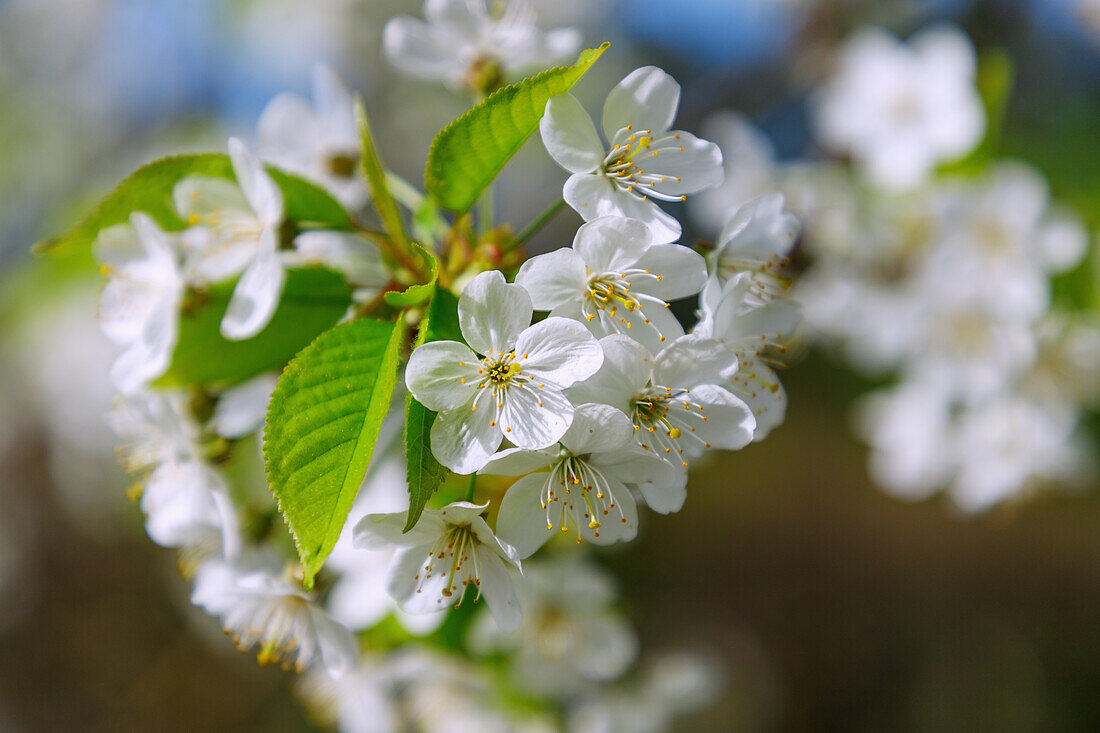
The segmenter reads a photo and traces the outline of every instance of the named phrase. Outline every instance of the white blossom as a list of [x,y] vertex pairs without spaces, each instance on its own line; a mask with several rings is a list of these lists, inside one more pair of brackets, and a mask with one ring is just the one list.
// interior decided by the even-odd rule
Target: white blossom
[[136,212],[131,215],[130,224],[111,227],[101,232],[94,246],[94,253],[109,278],[100,298],[99,317],[102,329],[111,341],[125,347],[110,369],[110,380],[120,391],[132,394],[167,370],[178,338],[180,309],[183,301],[185,282],[181,267],[181,248],[176,236],[163,232],[147,214]]
[[520,448],[537,449],[553,445],[565,433],[573,419],[573,407],[561,390],[595,373],[603,359],[597,340],[578,322],[554,316],[529,327],[533,310],[530,297],[521,286],[507,284],[500,272],[492,271],[479,274],[467,285],[459,299],[458,314],[462,334],[468,346],[451,340],[427,343],[414,350],[404,375],[409,391],[430,410],[440,412],[431,429],[431,449],[442,464],[461,474],[470,474],[483,466],[505,437]]
[[715,340],[689,334],[675,340],[654,357],[640,344],[623,335],[611,335],[599,340],[605,356],[603,365],[595,375],[569,391],[574,402],[596,402],[618,408],[631,419],[635,440],[643,449],[674,466],[687,467],[688,457],[697,456],[706,448],[740,449],[752,441],[755,423],[751,408],[722,385],[737,372],[737,357]]
[[263,429],[269,400],[276,384],[277,374],[265,373],[229,388],[220,394],[216,403],[212,420],[212,426],[219,435],[230,439],[240,438]]
[[521,686],[531,691],[567,696],[620,676],[636,658],[638,645],[636,636],[623,616],[612,608],[615,598],[615,589],[611,578],[596,565],[581,557],[558,557],[524,564],[524,575],[515,582],[523,612],[523,623],[513,632],[503,632],[484,615],[475,619],[469,638],[470,647],[478,653],[509,652],[512,675]]
[[763,304],[777,291],[782,292],[791,284],[781,273],[789,262],[789,255],[801,230],[799,220],[792,214],[784,212],[784,197],[779,192],[746,202],[734,212],[721,231],[715,251],[711,256],[714,271],[722,284],[743,271],[752,275],[752,287],[758,304]]
[[362,209],[369,199],[369,190],[359,171],[359,138],[356,126],[353,95],[336,72],[328,66],[318,64],[313,71],[313,105],[295,94],[280,93],[267,104],[258,121],[259,155],[289,172],[301,175],[325,187],[346,207],[354,211]]
[[342,273],[353,288],[352,298],[357,302],[366,302],[374,298],[383,287],[392,280],[375,244],[352,232],[328,230],[313,230],[299,233],[293,240],[294,249],[282,252],[284,264],[289,267],[319,265]]
[[200,283],[214,283],[240,274],[221,324],[222,335],[233,340],[247,339],[259,333],[267,324],[275,312],[285,280],[284,262],[280,254],[282,226],[284,222],[284,203],[282,193],[257,157],[235,138],[229,140],[229,150],[237,185],[225,179],[191,176],[180,181],[173,190],[173,198],[177,209],[191,227],[184,235],[184,243],[190,252],[189,266],[193,277]]
[[393,698],[397,681],[385,660],[362,656],[355,668],[335,679],[323,672],[311,671],[300,678],[297,690],[311,708],[321,716],[323,723],[335,723],[340,733],[398,733],[400,729],[400,712]]
[[563,188],[563,199],[587,221],[610,215],[639,219],[650,226],[655,241],[672,242],[681,235],[680,222],[657,206],[656,201],[683,201],[687,195],[721,183],[723,177],[722,154],[716,145],[683,131],[671,129],[679,105],[680,87],[666,72],[652,66],[635,69],[610,92],[603,107],[602,128],[607,144],[602,143],[591,118],[571,93],[550,98],[540,125],[542,139],[552,159],[572,174]]
[[648,227],[641,221],[608,215],[588,222],[579,228],[572,246],[534,257],[522,263],[515,282],[530,293],[534,308],[586,323],[595,336],[600,337],[614,333],[625,333],[657,352],[665,342],[683,334],[683,329],[668,309],[670,300],[688,297],[700,291],[706,279],[705,259],[688,248],[677,244],[654,244]]
[[368,515],[355,526],[355,546],[372,550],[397,549],[390,568],[387,590],[405,612],[416,614],[431,613],[461,602],[467,586],[474,585],[477,594],[475,601],[484,596],[496,622],[504,629],[514,628],[520,621],[521,613],[509,572],[509,566],[519,567],[519,558],[515,549],[497,538],[481,516],[488,505],[477,505],[467,502],[455,502],[439,510],[426,510],[411,531],[403,532],[408,512]]
[[937,163],[963,157],[977,145],[985,130],[985,113],[975,85],[975,53],[967,37],[956,28],[946,26],[920,31],[905,45],[882,29],[862,29],[842,48],[837,72],[821,89],[815,101],[816,132],[823,143],[836,152],[850,154],[874,184],[892,190],[910,189],[924,182]]
[[536,13],[529,0],[505,0],[498,2],[483,0],[426,0],[424,7],[426,22],[409,16],[398,16],[387,23],[383,35],[383,48],[388,60],[403,72],[415,77],[442,82],[456,88],[465,85],[477,92],[490,91],[504,79],[536,67],[546,67],[574,55],[581,45],[581,35],[576,29],[558,29],[543,33],[536,25]]
[[656,510],[666,513],[679,510],[685,499],[686,474],[681,468],[673,467],[638,446],[633,439],[632,425],[624,413],[608,405],[584,404],[577,407],[573,423],[557,445],[543,450],[507,449],[495,455],[479,473],[491,475],[525,476],[509,488],[500,506],[496,527],[502,539],[515,547],[521,558],[528,557],[552,537],[557,526],[562,533],[574,528],[579,538],[599,545],[632,540],[637,533],[637,509],[628,485],[637,486]]
[[258,646],[258,658],[261,663],[279,662],[300,672],[314,665],[321,667],[331,676],[338,677],[354,668],[356,656],[355,643],[350,631],[330,618],[301,588],[300,584],[290,579],[268,557],[248,555],[235,562],[217,559],[207,561],[197,570],[191,601],[209,613],[220,618],[226,633],[231,634],[241,651]]

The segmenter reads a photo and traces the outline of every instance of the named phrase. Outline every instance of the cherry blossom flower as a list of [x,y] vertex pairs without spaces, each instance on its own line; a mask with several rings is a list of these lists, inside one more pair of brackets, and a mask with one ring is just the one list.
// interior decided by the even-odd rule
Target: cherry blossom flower
[[576,29],[560,29],[544,32],[536,27],[536,12],[529,0],[508,0],[491,4],[484,0],[426,0],[424,7],[426,22],[409,16],[398,16],[387,23],[383,35],[383,47],[388,60],[403,72],[415,77],[442,82],[456,88],[464,86],[478,93],[490,92],[510,77],[532,68],[549,66],[575,54],[581,45],[581,35]]
[[240,274],[221,324],[222,335],[231,340],[247,339],[257,334],[267,325],[275,311],[285,280],[284,262],[280,255],[281,231],[284,221],[284,205],[282,193],[264,168],[260,160],[235,138],[229,140],[229,152],[238,185],[224,179],[193,176],[181,180],[172,191],[177,210],[192,227],[184,235],[184,243],[191,255],[189,266],[194,277],[200,282],[217,282]]
[[403,533],[407,512],[367,515],[355,526],[355,546],[368,549],[397,549],[391,564],[387,590],[405,612],[416,614],[431,613],[461,602],[467,586],[474,585],[478,598],[484,596],[498,625],[505,629],[515,628],[520,622],[521,614],[507,566],[520,567],[516,549],[497,538],[481,516],[488,505],[477,505],[467,502],[455,502],[439,510],[425,510],[416,526]]
[[615,407],[631,418],[636,441],[642,448],[674,466],[687,466],[687,459],[709,448],[740,449],[752,441],[756,421],[749,407],[722,385],[737,372],[737,357],[715,340],[689,334],[675,340],[654,357],[640,344],[623,335],[611,335],[599,340],[604,352],[604,364],[593,377],[571,389],[569,395],[575,402],[597,402]]
[[657,206],[656,201],[683,201],[688,195],[723,182],[722,154],[716,145],[683,131],[670,130],[679,105],[680,87],[671,76],[658,68],[650,66],[637,69],[621,81],[608,95],[603,109],[602,126],[607,145],[602,143],[592,120],[576,98],[567,93],[550,99],[540,125],[543,142],[552,158],[572,174],[562,190],[565,201],[587,221],[610,215],[640,219],[651,227],[655,241],[670,242],[681,236],[680,222]]
[[776,298],[761,306],[756,305],[750,273],[743,273],[721,285],[716,277],[709,280],[700,297],[700,320],[692,330],[693,334],[718,340],[738,357],[738,370],[725,385],[751,408],[756,421],[754,441],[762,440],[784,419],[787,400],[786,394],[773,368],[801,323],[802,318],[800,305],[788,299]]
[[150,217],[143,213],[134,212],[130,225],[120,225],[104,230],[95,241],[94,254],[110,278],[100,297],[99,316],[101,327],[108,338],[115,343],[126,347],[112,365],[109,375],[112,382],[121,392],[131,394],[165,372],[169,365],[178,337],[178,320],[186,283],[181,268],[181,250],[177,237],[161,231]]
[[262,664],[277,662],[301,672],[314,665],[321,666],[330,676],[338,677],[354,668],[356,656],[355,643],[350,631],[330,618],[301,588],[299,584],[285,577],[274,562],[265,556],[248,555],[238,561],[210,560],[200,566],[195,578],[191,602],[221,619],[226,633],[231,634],[241,651],[259,645],[258,659]]
[[325,187],[346,207],[354,211],[362,209],[369,199],[369,190],[359,171],[359,138],[356,126],[353,95],[336,72],[326,65],[317,65],[313,72],[313,105],[295,94],[283,93],[273,98],[264,109],[258,121],[259,155],[291,173],[299,174]]
[[637,533],[637,509],[628,485],[636,485],[656,510],[666,513],[679,510],[685,499],[686,474],[639,447],[634,441],[632,425],[624,413],[608,405],[584,404],[577,407],[574,421],[557,446],[540,450],[507,449],[495,455],[479,473],[485,474],[526,476],[509,488],[501,505],[496,525],[501,537],[516,548],[521,558],[528,557],[553,536],[557,526],[563,533],[572,527],[579,538],[599,545],[632,540]]
[[963,157],[980,142],[986,123],[984,109],[975,85],[976,55],[967,37],[956,28],[945,26],[921,31],[905,45],[882,29],[863,29],[842,48],[838,71],[820,90],[816,100],[816,129],[821,140],[829,149],[852,155],[875,185],[892,190],[912,189],[924,182],[937,163]]
[[264,425],[269,400],[276,384],[277,374],[265,373],[227,389],[219,395],[211,422],[215,432],[224,437],[233,439],[242,437],[259,431]]
[[499,446],[503,436],[522,449],[548,448],[560,439],[573,420],[573,407],[561,390],[595,373],[603,359],[597,340],[576,321],[554,316],[529,327],[533,310],[530,296],[521,286],[507,284],[500,272],[492,271],[480,274],[467,285],[459,299],[458,314],[462,335],[469,346],[450,340],[424,344],[413,352],[404,375],[409,391],[430,410],[440,412],[431,429],[431,449],[440,462],[458,473],[469,474],[482,467]]
[[699,254],[679,244],[651,244],[649,227],[637,220],[611,216],[597,219],[580,226],[572,246],[534,257],[522,264],[515,282],[529,292],[535,308],[586,323],[593,334],[600,337],[614,333],[624,333],[635,338],[653,351],[658,351],[663,343],[683,334],[683,329],[668,309],[668,301],[694,295],[700,291],[706,279],[706,262]]
[[511,652],[512,677],[525,689],[557,695],[572,695],[598,682],[614,679],[621,675],[637,656],[638,643],[635,634],[621,614],[610,608],[615,598],[614,583],[607,573],[589,560],[573,555],[525,563],[523,576],[516,581],[516,588],[523,610],[523,622],[516,631],[503,632],[484,615],[476,618],[469,634],[469,646],[478,653]]
[[791,282],[781,274],[789,261],[789,255],[801,230],[799,220],[792,214],[784,212],[784,196],[778,192],[751,201],[738,208],[723,227],[712,259],[715,272],[722,284],[743,271],[752,275],[752,286],[757,304],[763,304],[777,292],[785,291]]

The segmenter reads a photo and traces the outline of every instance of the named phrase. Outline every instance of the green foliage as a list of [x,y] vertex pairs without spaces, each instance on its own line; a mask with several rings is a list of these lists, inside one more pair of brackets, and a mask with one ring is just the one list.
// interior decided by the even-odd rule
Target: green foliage
[[269,405],[263,448],[269,484],[298,549],[307,589],[337,541],[364,476],[392,396],[397,374],[399,352],[404,334],[403,322],[391,323],[374,320],[359,320],[342,324],[322,334],[292,360],[280,378]]
[[973,151],[961,159],[942,166],[939,170],[944,173],[966,175],[979,175],[999,153],[1006,114],[1015,79],[1015,67],[1009,54],[1002,48],[992,48],[982,53],[979,59],[976,82],[986,115],[987,124],[984,138]]
[[414,305],[424,302],[431,296],[439,274],[439,263],[435,255],[413,242],[412,247],[426,264],[428,273],[428,279],[426,283],[413,285],[402,291],[390,291],[385,293],[383,297],[388,305],[398,308]]
[[357,96],[355,102],[355,113],[360,142],[360,154],[362,168],[369,185],[374,206],[378,212],[387,233],[396,246],[403,252],[408,252],[409,242],[395,201],[388,188],[386,173],[373,140],[369,118],[362,98]]
[[[410,496],[410,506],[404,532],[409,531],[416,525],[428,500],[444,481],[450,472],[437,461],[430,448],[430,431],[437,414],[423,406],[409,393],[406,403],[405,444],[408,489]],[[421,324],[416,346],[432,341],[449,340],[463,342],[457,315],[457,300],[453,294],[437,287]]]
[[[140,211],[147,213],[165,230],[180,230],[186,228],[172,201],[172,191],[179,181],[189,176],[209,176],[235,180],[229,155],[216,153],[169,156],[149,163],[136,170],[96,205],[86,217],[63,234],[36,243],[35,252],[64,255],[81,248],[89,247],[103,228],[128,222],[131,212]],[[350,226],[348,215],[340,204],[321,188],[302,179],[268,166],[268,171],[283,193],[287,219],[327,228],[346,229]]]
[[337,323],[351,304],[350,289],[342,275],[320,267],[289,270],[281,301],[271,321],[259,334],[246,340],[229,341],[220,334],[220,325],[236,283],[232,280],[213,285],[207,290],[191,294],[185,304],[180,320],[179,338],[168,371],[154,383],[158,386],[171,387],[198,384],[235,383],[269,370],[280,369],[319,334]]
[[554,68],[500,89],[455,120],[437,135],[430,149],[425,175],[425,188],[438,204],[453,211],[466,212],[538,126],[549,98],[569,91],[610,45],[606,43],[597,48],[583,51],[573,66]]

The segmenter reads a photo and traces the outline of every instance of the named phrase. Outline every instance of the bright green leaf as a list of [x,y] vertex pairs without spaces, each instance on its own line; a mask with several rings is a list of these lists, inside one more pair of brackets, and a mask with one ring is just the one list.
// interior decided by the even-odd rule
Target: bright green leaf
[[550,98],[569,91],[609,46],[606,42],[598,48],[583,51],[574,66],[554,68],[498,90],[443,129],[436,137],[430,149],[425,175],[426,190],[442,206],[455,212],[466,212],[538,126]]
[[[178,182],[188,176],[206,176],[235,179],[228,155],[215,153],[170,156],[151,162],[136,170],[95,206],[86,217],[62,235],[44,240],[35,245],[35,252],[64,255],[74,249],[90,246],[100,231],[110,226],[128,222],[131,212],[142,211],[148,214],[166,231],[186,229],[186,223],[179,216],[172,201],[172,191]],[[268,166],[267,170],[283,192],[287,218],[292,221],[345,230],[351,226],[348,215],[341,205],[319,186]]]
[[[420,404],[409,392],[406,403],[405,444],[408,488],[410,496],[410,506],[404,532],[411,530],[419,519],[428,500],[443,482],[450,472],[437,461],[430,448],[430,431],[437,414]],[[448,291],[437,288],[420,327],[416,345],[432,341],[449,340],[463,342],[457,315],[457,299]]]
[[411,246],[416,250],[421,259],[426,263],[428,271],[428,279],[426,283],[413,285],[402,291],[388,291],[383,296],[386,303],[394,307],[399,308],[418,304],[423,302],[431,296],[439,273],[439,263],[435,255],[415,243]]
[[337,323],[352,303],[349,286],[340,274],[318,267],[289,270],[281,301],[269,324],[257,336],[241,341],[229,341],[220,334],[220,324],[237,281],[233,280],[214,285],[202,292],[191,295],[181,314],[179,337],[169,369],[155,384],[159,386],[178,386],[242,381],[265,371],[280,369],[319,334]]
[[322,334],[293,359],[281,375],[269,405],[264,440],[265,465],[270,486],[297,547],[307,589],[337,541],[368,466],[395,385],[399,353],[404,333],[403,322],[391,323],[373,320],[359,320],[342,324]]

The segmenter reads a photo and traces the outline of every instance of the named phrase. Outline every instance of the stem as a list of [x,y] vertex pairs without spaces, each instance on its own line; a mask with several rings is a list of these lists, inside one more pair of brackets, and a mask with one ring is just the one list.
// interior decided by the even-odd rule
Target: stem
[[470,479],[465,501],[472,503],[475,492],[477,476],[476,472],[470,475]]
[[479,202],[478,221],[478,228],[479,234],[482,239],[493,229],[494,207],[494,200],[492,183],[485,190]]
[[416,188],[399,176],[388,169],[385,173],[385,179],[390,192],[393,197],[410,211],[415,212],[421,205],[424,199],[424,195],[419,192]]
[[536,234],[549,223],[558,212],[565,206],[565,202],[563,198],[559,198],[526,227],[522,232],[503,248],[505,254],[515,249],[524,245]]

